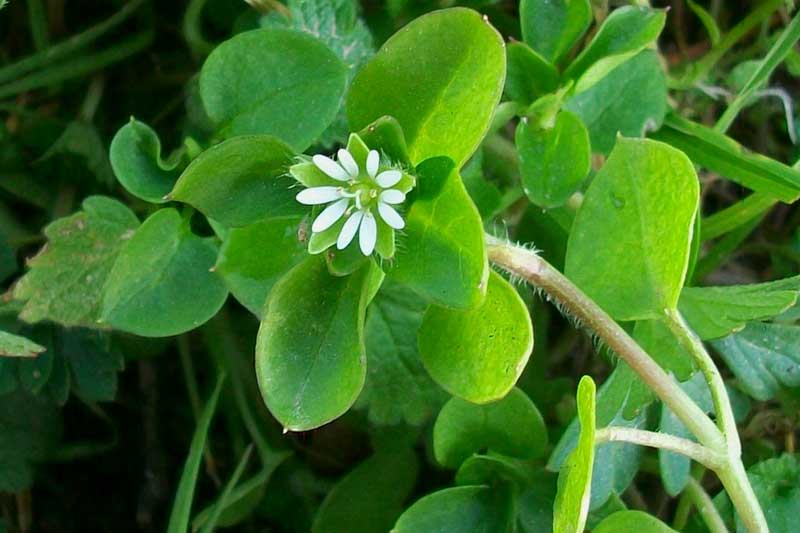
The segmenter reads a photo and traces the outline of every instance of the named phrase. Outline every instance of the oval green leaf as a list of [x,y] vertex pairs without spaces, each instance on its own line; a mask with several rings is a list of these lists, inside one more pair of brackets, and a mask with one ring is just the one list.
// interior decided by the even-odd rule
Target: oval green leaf
[[433,440],[435,457],[441,465],[455,469],[474,453],[485,449],[508,456],[523,459],[539,458],[544,454],[547,443],[547,430],[542,417],[535,405],[520,389],[515,388],[504,398],[496,402],[484,405],[477,405],[454,397],[441,409],[434,426]]
[[693,223],[699,200],[698,180],[693,166],[685,154],[657,141],[620,138],[606,163],[591,183],[573,224],[568,244],[565,273],[616,320],[635,320],[662,317],[664,309],[675,309],[687,270]]
[[513,498],[506,486],[492,487],[480,485],[449,488],[423,497],[406,510],[397,522],[391,533],[415,533],[426,532],[449,533],[478,532],[482,533],[507,532],[513,523]]
[[523,39],[530,47],[552,62],[557,63],[567,54],[589,26],[593,18],[590,0],[521,0],[519,5],[520,21]]
[[505,87],[505,91],[509,98],[524,105],[529,105],[538,97],[557,90],[559,74],[553,65],[525,44],[518,42],[511,42],[507,48],[507,77]]
[[334,277],[329,274],[324,258],[313,255],[296,266],[274,286],[268,299],[258,335],[256,350],[256,372],[260,389],[266,405],[278,421],[291,431],[304,431],[318,427],[340,416],[354,403],[364,384],[366,370],[363,332],[365,309],[372,289],[370,271],[375,266],[371,263],[348,277]]
[[623,531],[635,531],[638,533],[675,533],[677,532],[656,518],[642,511],[630,510],[615,512],[604,519],[593,529],[593,533],[617,533]]
[[130,122],[117,131],[110,145],[109,157],[112,168],[118,180],[126,190],[135,196],[151,203],[163,203],[167,201],[165,197],[172,189],[180,173],[177,161],[162,161],[161,156],[161,145],[157,134],[146,124],[131,118]]
[[175,209],[162,209],[150,216],[137,230],[121,251],[110,273],[104,290],[102,306],[102,320],[115,328],[146,337],[158,337],[176,335],[198,327],[216,314],[227,298],[227,290],[219,276],[210,271],[216,259],[217,249],[209,239],[203,239],[191,233],[187,220],[183,220]]
[[416,164],[432,156],[447,156],[453,159],[459,169],[475,150],[488,129],[493,113],[502,93],[506,67],[504,44],[501,36],[478,12],[464,8],[451,8],[430,13],[417,18],[390,38],[354,79],[347,100],[347,115],[352,130],[359,130],[384,115],[394,116],[403,128],[412,162]]
[[172,199],[190,204],[207,216],[231,227],[244,226],[268,217],[278,217],[303,214],[305,210],[295,199],[296,191],[291,189],[296,183],[287,173],[294,154],[288,146],[276,138],[265,135],[235,137],[223,142],[205,151],[193,161],[182,174],[169,196]]
[[332,51],[319,40],[308,34],[286,29],[271,28],[250,31],[237,35],[221,44],[210,54],[200,73],[200,94],[208,116],[216,123],[222,135],[226,137],[259,134],[273,135],[283,140],[300,153],[319,137],[337,115],[346,84],[347,68]]
[[513,387],[525,367],[533,347],[533,329],[527,308],[515,288],[493,270],[489,278],[487,293],[484,302],[476,308],[467,310],[455,310],[432,305],[425,314],[418,336],[419,347],[423,364],[435,381],[452,394],[473,403],[487,403],[504,397]]

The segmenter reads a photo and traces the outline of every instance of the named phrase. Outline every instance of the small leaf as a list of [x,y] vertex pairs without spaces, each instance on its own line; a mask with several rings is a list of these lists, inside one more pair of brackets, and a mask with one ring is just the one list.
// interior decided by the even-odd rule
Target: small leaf
[[81,211],[68,217],[59,219],[49,224],[43,231],[49,242],[37,255],[28,261],[29,271],[14,287],[14,298],[25,302],[19,317],[28,322],[48,320],[67,326],[98,327],[103,287],[114,263],[120,251],[133,234],[139,223],[135,215],[123,204],[114,199],[98,196],[93,196],[84,200]]
[[615,512],[603,520],[596,527],[592,529],[593,533],[617,533],[623,531],[634,531],[638,533],[677,533],[677,532],[656,518],[642,511],[630,510]]
[[579,187],[591,169],[591,149],[588,132],[579,118],[569,111],[562,111],[556,117],[554,125],[541,125],[535,120],[522,119],[517,127],[516,138],[523,187],[530,200],[541,207],[552,208],[562,206]]
[[714,347],[740,382],[742,389],[753,398],[763,401],[775,398],[783,387],[800,387],[800,353],[797,348],[800,344],[800,326],[752,322],[741,331],[711,342]]
[[664,309],[675,309],[687,269],[692,228],[699,201],[698,181],[693,167],[686,156],[667,145],[647,140],[620,139],[606,163],[591,183],[573,225],[568,244],[565,273],[617,320],[637,320],[662,317]]
[[693,329],[702,339],[707,340],[723,337],[740,330],[750,321],[769,319],[780,314],[795,304],[800,296],[800,275],[782,280],[757,284],[714,287],[687,287],[682,291],[679,302],[679,309]]
[[110,144],[110,162],[117,179],[128,192],[146,201],[159,204],[167,201],[164,197],[171,191],[180,173],[178,166],[179,160],[163,161],[161,157],[161,145],[158,135],[147,124],[131,118],[130,122],[118,130]]
[[474,453],[487,449],[491,452],[522,459],[540,458],[544,453],[547,442],[547,430],[541,415],[531,400],[519,389],[515,388],[504,398],[496,402],[484,405],[476,405],[457,398],[452,398],[441,410],[434,426],[434,451],[437,461],[444,466],[455,469]]
[[589,0],[521,0],[519,7],[522,35],[525,42],[540,54],[554,63],[560,62],[585,32],[592,21],[592,12]]
[[595,410],[595,385],[590,377],[584,376],[580,382],[577,395],[578,415],[580,422],[580,435],[577,445],[561,468],[558,481],[558,490],[554,505],[553,533],[582,533],[586,522],[591,496],[592,472],[594,460]]
[[505,91],[509,98],[524,105],[529,105],[538,97],[555,91],[558,86],[558,73],[554,66],[525,44],[518,42],[512,42],[507,47],[507,75],[505,87]]
[[403,505],[412,492],[417,478],[419,467],[415,453],[410,448],[401,448],[397,450],[386,450],[377,452],[343,477],[330,491],[317,512],[311,529],[312,533],[382,533],[389,531],[403,510]]
[[268,218],[241,228],[233,228],[226,235],[220,250],[214,270],[220,275],[235,298],[257,316],[261,317],[267,297],[273,285],[292,267],[307,257],[306,245],[298,238],[302,219],[298,217],[285,217],[283,218]]
[[334,277],[329,274],[323,257],[311,256],[293,268],[273,288],[267,303],[259,331],[256,349],[256,371],[261,392],[267,407],[285,428],[295,431],[304,431],[318,427],[340,416],[354,403],[363,386],[366,372],[363,330],[365,310],[370,292],[369,271],[376,267],[371,263],[348,277]]
[[666,78],[657,55],[652,51],[646,50],[616,66],[595,84],[578,83],[584,88],[565,102],[564,108],[574,113],[583,121],[589,132],[593,151],[608,154],[614,146],[618,135],[637,137],[643,136],[646,132],[656,130],[661,124],[667,109],[667,89]]
[[483,300],[489,270],[480,215],[468,195],[453,162],[446,158],[433,158],[416,167],[418,182],[415,198],[406,215],[405,237],[396,254],[396,266],[388,272],[390,277],[407,285],[421,295],[441,305],[462,309],[475,307]]
[[406,510],[397,522],[391,533],[412,533],[429,532],[446,533],[475,532],[509,533],[513,525],[513,498],[506,486],[492,487],[482,485],[480,486],[465,486],[445,489],[423,497]]
[[292,189],[296,182],[286,173],[292,162],[293,153],[289,147],[274,137],[263,135],[234,137],[207,150],[190,163],[169,195],[173,199],[190,204],[207,216],[230,227],[246,226],[264,218],[301,215],[306,211],[295,199],[298,190]]
[[45,347],[42,346],[22,336],[17,335],[4,331],[0,331],[0,356],[17,357],[35,357],[39,354],[45,351]]
[[302,152],[317,139],[333,120],[339,108],[347,77],[347,68],[327,46],[312,36],[298,31],[272,28],[243,32],[221,44],[210,54],[200,73],[200,92],[206,111],[225,137],[260,134],[272,135],[284,141],[298,152]]
[[480,306],[467,310],[455,310],[432,305],[425,314],[419,334],[419,348],[423,364],[435,381],[450,393],[473,403],[487,403],[504,397],[512,388],[524,369],[533,347],[533,330],[527,308],[514,287],[493,270],[490,275],[485,299]]
[[449,156],[459,169],[475,150],[488,129],[492,115],[502,93],[506,66],[503,40],[497,31],[476,12],[465,8],[452,8],[429,13],[414,20],[389,39],[353,80],[347,99],[347,115],[352,130],[359,130],[386,114],[395,117],[404,131],[412,163],[417,164],[432,156]]
[[664,26],[666,18],[666,11],[637,6],[624,6],[613,11],[603,22],[600,28],[588,45],[566,70],[564,75],[570,78],[577,79],[591,66],[600,60],[607,57],[638,52],[656,40]]
[[376,425],[395,425],[402,423],[417,426],[422,425],[433,416],[448,396],[430,377],[422,365],[417,346],[417,335],[427,303],[408,289],[400,285],[386,283],[380,290],[368,308],[365,330],[367,365],[366,381],[355,408],[366,409],[369,420]]
[[386,155],[393,162],[408,166],[411,165],[410,157],[408,153],[408,148],[403,131],[397,120],[389,116],[383,116],[374,121],[363,129],[357,134],[366,146],[378,150]]
[[217,313],[227,297],[227,291],[220,277],[210,270],[216,260],[217,248],[209,239],[203,239],[191,233],[187,220],[182,220],[176,209],[161,209],[149,217],[139,228],[121,251],[109,275],[103,296],[102,319],[115,328],[148,337],[158,337],[176,335],[200,326]]

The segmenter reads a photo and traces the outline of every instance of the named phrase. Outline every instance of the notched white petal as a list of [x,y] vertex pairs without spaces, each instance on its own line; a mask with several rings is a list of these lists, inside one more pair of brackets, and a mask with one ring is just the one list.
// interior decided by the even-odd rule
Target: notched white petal
[[329,228],[337,222],[344,214],[349,204],[349,200],[346,198],[342,198],[324,209],[317,217],[312,224],[312,232],[319,233]]
[[344,168],[351,178],[357,178],[359,174],[359,170],[358,166],[356,162],[352,156],[347,150],[343,149],[339,149],[337,153],[339,162],[343,168]]
[[323,172],[330,177],[339,181],[348,181],[350,177],[343,167],[328,157],[323,155],[314,155],[312,159],[313,163]]
[[364,215],[364,211],[356,211],[346,220],[338,237],[336,245],[337,249],[341,250],[347,247],[351,243],[357,232],[360,224]]
[[387,204],[379,201],[378,206],[378,211],[381,217],[388,225],[394,229],[401,229],[405,226],[405,222],[399,213],[393,208]]
[[302,190],[296,196],[296,200],[300,203],[306,205],[318,205],[323,204],[337,200],[342,197],[341,190],[339,187],[331,186],[322,186],[318,187],[314,187]]
[[383,188],[391,187],[399,182],[402,177],[401,171],[397,170],[387,170],[380,173],[374,180]]
[[382,202],[389,204],[399,204],[405,201],[406,197],[404,193],[399,190],[395,189],[385,190],[386,191],[381,192],[379,199]]
[[377,236],[377,223],[372,213],[366,212],[363,217],[359,233],[359,243],[362,253],[366,256],[371,255],[375,247]]
[[370,150],[367,157],[366,166],[367,172],[369,176],[373,178],[376,176],[379,165],[380,159],[379,153],[375,150]]

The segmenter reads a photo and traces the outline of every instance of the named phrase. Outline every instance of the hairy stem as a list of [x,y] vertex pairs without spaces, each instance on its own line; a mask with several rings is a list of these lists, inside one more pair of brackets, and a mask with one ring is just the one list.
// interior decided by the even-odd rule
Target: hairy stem
[[599,444],[607,442],[626,442],[654,448],[662,449],[681,454],[711,469],[720,467],[725,460],[724,456],[718,452],[707,447],[687,439],[663,433],[624,427],[609,426],[596,431],[595,443]]

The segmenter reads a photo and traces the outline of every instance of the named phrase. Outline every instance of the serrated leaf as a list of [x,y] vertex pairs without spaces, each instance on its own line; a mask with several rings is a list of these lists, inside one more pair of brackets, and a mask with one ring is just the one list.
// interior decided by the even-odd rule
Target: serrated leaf
[[436,459],[441,465],[455,469],[474,453],[487,449],[491,452],[522,459],[538,458],[544,454],[547,443],[547,430],[542,417],[535,405],[521,390],[515,388],[504,398],[496,402],[484,405],[476,405],[454,397],[443,407],[436,420],[433,432],[434,451]]
[[171,208],[158,210],[143,223],[121,251],[109,275],[103,295],[102,320],[115,328],[148,337],[158,337],[176,335],[198,327],[214,316],[222,306],[227,296],[227,290],[221,278],[211,270],[217,255],[217,246],[209,239],[204,239],[193,234],[189,226],[189,220],[184,220],[176,210]]
[[593,151],[608,154],[614,146],[618,135],[640,137],[660,126],[667,110],[667,89],[666,78],[657,56],[653,51],[645,50],[615,67],[600,80],[574,95],[565,102],[564,108],[579,116],[589,131]]
[[3,331],[0,331],[0,356],[17,357],[35,357],[39,354],[45,351],[45,347],[42,346],[22,336]]
[[749,321],[764,320],[777,316],[795,304],[800,296],[800,275],[767,283],[713,287],[687,287],[682,291],[679,302],[679,309],[694,331],[704,340],[720,338],[742,329]]
[[567,54],[588,28],[592,20],[592,10],[589,0],[521,0],[519,7],[521,31],[524,41],[540,54],[554,63],[558,63]]
[[37,255],[28,261],[29,271],[17,284],[14,290],[14,298],[25,302],[19,317],[28,322],[48,320],[67,326],[99,327],[100,310],[103,288],[110,271],[121,249],[132,236],[139,223],[135,215],[123,204],[110,198],[95,196],[83,200],[82,211],[68,217],[56,220],[43,230],[49,242]]
[[468,531],[478,533],[511,533],[514,523],[513,512],[514,506],[513,496],[506,486],[492,487],[482,486],[465,486],[445,489],[421,498],[405,511],[392,530],[392,533],[409,533],[430,532],[453,533]]
[[710,342],[739,380],[743,390],[753,398],[764,401],[775,397],[783,387],[800,387],[800,353],[797,348],[800,344],[800,326],[779,324],[751,322],[741,331]]
[[504,84],[506,64],[502,39],[498,32],[476,12],[465,8],[452,8],[429,13],[414,20],[388,40],[353,80],[347,99],[347,114],[351,130],[359,130],[384,115],[394,116],[403,128],[412,162],[417,164],[430,157],[447,156],[460,168],[475,150],[488,129],[494,109],[499,101]]
[[595,458],[595,385],[590,377],[584,376],[580,381],[577,394],[578,416],[580,423],[580,432],[577,445],[561,467],[558,482],[558,488],[554,505],[553,533],[583,533],[591,498],[592,471]]
[[177,160],[166,161],[162,160],[160,139],[154,130],[144,123],[131,118],[130,122],[118,130],[110,145],[110,162],[117,179],[127,191],[137,197],[152,203],[163,203],[167,201],[164,197],[171,191],[180,173]]
[[206,112],[225,137],[260,134],[272,135],[282,140],[299,152],[304,151],[332,122],[339,108],[347,77],[347,68],[329,48],[313,36],[298,31],[275,28],[248,31],[237,35],[221,44],[210,54],[200,73],[200,92]]
[[408,289],[396,284],[387,283],[380,290],[368,308],[365,329],[367,373],[364,387],[355,405],[358,409],[365,409],[371,422],[380,425],[394,425],[404,422],[411,425],[421,425],[431,418],[447,398],[446,393],[434,383],[421,363],[417,346],[417,335],[427,303]]
[[665,309],[675,309],[687,270],[693,224],[699,201],[699,185],[693,166],[686,156],[665,144],[646,140],[621,138],[610,156],[587,190],[569,236],[565,273],[616,320],[637,320],[662,317]]
[[173,199],[190,204],[207,216],[230,227],[242,227],[268,217],[299,216],[305,213],[306,209],[294,199],[298,191],[292,189],[296,182],[286,173],[293,160],[293,152],[286,144],[274,137],[266,135],[237,136],[210,148],[198,156],[183,172],[169,196]]
[[533,348],[534,337],[529,313],[526,306],[514,288],[496,272],[491,270],[485,300],[476,308],[465,310],[455,310],[433,305],[426,311],[418,336],[420,353],[423,364],[434,380],[450,393],[470,402],[485,403],[498,400],[511,391],[526,365]]

